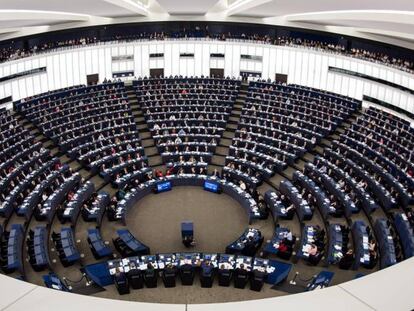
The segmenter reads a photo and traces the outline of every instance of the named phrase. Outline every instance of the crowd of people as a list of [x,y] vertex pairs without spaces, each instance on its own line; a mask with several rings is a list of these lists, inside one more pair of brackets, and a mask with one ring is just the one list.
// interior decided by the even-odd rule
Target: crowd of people
[[162,32],[143,32],[136,34],[119,34],[109,38],[84,37],[67,40],[49,42],[31,46],[27,48],[17,47],[12,45],[6,48],[0,49],[0,62],[4,62],[29,56],[46,51],[60,48],[82,46],[101,42],[114,41],[158,40],[175,39],[200,38],[206,38],[224,41],[229,40],[243,40],[256,41],[268,44],[284,46],[301,47],[322,50],[326,52],[341,54],[380,63],[397,68],[404,71],[410,72],[414,72],[414,62],[411,60],[394,57],[381,52],[377,52],[359,48],[348,48],[344,45],[315,40],[311,40],[302,38],[281,36],[273,37],[269,35],[249,34],[244,33],[236,34],[228,32],[222,33],[214,33],[210,31],[208,26],[202,27],[197,26],[193,29],[188,29],[184,28],[180,31]]

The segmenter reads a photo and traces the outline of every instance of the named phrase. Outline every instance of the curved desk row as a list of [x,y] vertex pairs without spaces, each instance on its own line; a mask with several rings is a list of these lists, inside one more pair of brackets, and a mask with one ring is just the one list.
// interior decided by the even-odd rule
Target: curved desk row
[[374,264],[374,261],[370,253],[369,245],[371,238],[369,231],[368,232],[369,227],[365,223],[365,222],[361,220],[357,220],[352,224],[351,231],[353,236],[355,253],[355,259],[354,268],[357,269],[361,265],[367,268],[372,268]]
[[358,208],[348,194],[342,190],[342,189],[339,185],[334,179],[317,168],[314,164],[310,163],[305,163],[305,173],[309,176],[313,176],[318,179],[319,179],[321,184],[328,192],[336,197],[343,207],[343,211],[342,211],[347,218],[351,217],[351,215],[359,212]]
[[209,181],[218,184],[221,191],[239,202],[242,206],[247,211],[250,224],[254,219],[258,219],[262,217],[261,213],[256,202],[249,193],[245,192],[241,188],[234,184],[217,178],[205,175],[184,174],[182,175],[175,175],[167,176],[159,180],[151,180],[141,184],[127,193],[123,200],[120,201],[117,206],[117,218],[121,219],[124,224],[126,223],[126,213],[128,209],[133,207],[137,202],[145,196],[153,192],[157,184],[164,181],[170,181],[172,186],[203,186],[205,181]]
[[240,254],[248,256],[253,256],[263,243],[264,237],[258,229],[252,228],[247,228],[244,232],[239,238],[230,244],[226,248],[226,253],[231,254]]
[[129,256],[146,255],[150,253],[150,248],[135,238],[133,234],[127,229],[118,229],[117,232],[118,237],[112,240],[116,248],[124,257]]
[[[33,186],[32,184],[34,180],[41,176],[41,174],[44,174],[53,167],[53,165],[59,162],[59,158],[54,158],[53,160],[49,161],[43,165],[38,168],[37,170],[33,170],[30,174],[27,175],[25,179],[18,184],[7,196],[3,204],[0,209],[0,216],[4,217],[8,219],[11,215],[15,209],[19,195],[26,191],[30,191]],[[19,215],[18,211],[21,209],[24,209],[23,204],[16,209],[17,214]]]
[[91,86],[79,85],[58,90],[59,91],[54,91],[46,93],[42,96],[38,96],[32,99],[25,101],[22,100],[14,102],[15,108],[24,114],[26,114],[39,108],[43,105],[42,101],[48,99],[48,100],[52,98],[56,100],[61,99],[65,99],[63,98],[70,96],[76,88],[76,95],[79,96],[86,94],[91,89],[98,91],[103,90],[111,86],[122,87],[124,83],[116,82],[112,82],[114,83],[109,83],[98,85]]
[[100,191],[95,201],[90,206],[83,208],[82,207],[81,213],[83,220],[87,222],[92,222],[92,221],[96,222],[97,226],[100,227],[105,211],[110,202],[111,199],[109,194],[108,193],[104,191]]
[[45,226],[38,226],[32,230],[29,231],[29,236],[27,241],[27,245],[29,257],[29,261],[35,271],[42,271],[50,266],[51,268],[48,250],[48,228]]
[[25,198],[23,202],[18,208],[16,212],[18,216],[25,217],[26,221],[30,219],[37,206],[42,200],[42,195],[45,191],[47,189],[60,178],[69,171],[69,165],[65,164],[57,171],[52,171],[41,183],[37,184],[33,191]]
[[100,259],[104,257],[110,256],[113,254],[112,251],[109,246],[107,246],[103,240],[101,235],[98,229],[92,228],[94,229],[88,229],[88,236],[87,238],[88,244],[93,254],[96,259]]
[[286,196],[294,205],[296,209],[296,212],[301,222],[311,219],[313,215],[313,211],[306,200],[302,197],[298,190],[291,182],[287,180],[283,180],[280,184],[280,192]]
[[62,202],[64,202],[68,193],[81,183],[81,177],[79,173],[75,173],[75,174],[65,180],[53,194],[48,197],[40,211],[39,215],[39,219],[45,219],[49,223],[51,223],[55,214],[56,210]]
[[271,214],[274,222],[275,226],[277,225],[280,219],[286,219],[290,220],[293,219],[294,214],[294,210],[293,209],[287,210],[287,208],[283,203],[279,196],[276,192],[272,190],[267,190],[264,195],[264,199]]
[[321,161],[328,166],[333,170],[333,174],[339,178],[341,178],[352,188],[356,195],[361,201],[362,207],[367,214],[371,214],[372,213],[379,208],[379,206],[368,192],[363,187],[359,187],[357,183],[353,177],[352,177],[342,169],[332,163],[337,159],[344,158],[340,154],[336,153],[329,149],[324,149],[324,156],[330,160],[328,161],[320,157],[314,158]]
[[335,209],[331,207],[331,203],[329,199],[326,195],[324,191],[310,178],[299,171],[295,171],[293,174],[293,183],[296,184],[296,183],[310,192],[314,196],[318,206],[320,212],[322,216],[325,221],[329,218],[329,216],[335,213]]
[[397,256],[395,250],[395,245],[393,237],[391,233],[390,227],[385,218],[377,219],[374,225],[374,229],[380,251],[380,265],[381,269],[388,267],[397,263]]
[[95,191],[95,186],[91,181],[87,181],[78,189],[73,198],[67,205],[61,214],[57,214],[60,216],[60,220],[62,224],[69,220],[72,225],[75,225],[83,204],[90,198]]
[[56,248],[59,254],[59,257],[64,267],[68,267],[68,266],[72,265],[81,259],[81,256],[76,246],[76,241],[74,235],[73,229],[70,227],[62,227],[60,233],[52,233],[52,237],[56,246]]
[[407,218],[406,214],[402,213],[403,212],[399,212],[394,214],[394,220],[395,228],[400,238],[401,243],[403,250],[405,258],[413,257],[414,255],[414,233],[412,228]]
[[229,286],[232,278],[234,279],[234,284],[236,288],[244,288],[250,277],[251,287],[252,290],[260,291],[264,282],[271,284],[277,284],[286,279],[291,269],[291,265],[276,261],[257,257],[243,256],[237,256],[233,254],[201,253],[164,253],[162,254],[137,256],[108,261],[106,267],[107,271],[107,275],[111,276],[113,281],[117,287],[120,294],[129,293],[129,282],[134,289],[143,288],[144,284],[149,288],[157,287],[157,281],[158,275],[162,276],[165,287],[174,287],[176,275],[179,273],[183,285],[193,285],[194,278],[196,270],[200,272],[200,281],[202,287],[212,287],[215,275],[218,275],[218,284],[221,286]]
[[7,273],[11,273],[17,271],[23,275],[24,271],[23,256],[22,251],[23,253],[24,229],[21,224],[13,224],[9,232],[3,232],[4,239],[3,240],[5,244],[1,246],[7,251],[3,255],[5,263],[3,270]]

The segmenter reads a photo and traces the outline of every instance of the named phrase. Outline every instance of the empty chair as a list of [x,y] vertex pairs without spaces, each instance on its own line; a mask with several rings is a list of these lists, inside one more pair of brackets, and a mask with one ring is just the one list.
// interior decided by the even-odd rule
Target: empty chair
[[150,249],[145,245],[138,240],[131,234],[129,230],[125,229],[117,230],[118,237],[113,240],[113,242],[117,250],[121,253],[123,257],[126,257],[140,255],[146,255],[150,253]]
[[65,267],[72,265],[80,260],[81,256],[77,249],[72,228],[68,227],[62,227],[60,233],[52,232],[52,238],[55,244],[57,250],[59,254],[59,257],[62,263]]
[[108,257],[112,255],[112,251],[110,247],[106,245],[102,239],[102,238],[98,229],[88,229],[88,235],[87,240],[90,248],[93,254],[96,259],[100,259],[104,257]]

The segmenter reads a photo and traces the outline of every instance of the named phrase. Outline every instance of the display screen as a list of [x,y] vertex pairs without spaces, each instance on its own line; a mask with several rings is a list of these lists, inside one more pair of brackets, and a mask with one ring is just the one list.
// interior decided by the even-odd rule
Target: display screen
[[215,182],[207,181],[205,181],[204,184],[204,190],[209,191],[216,193],[220,192],[219,191],[219,184]]
[[158,194],[160,192],[168,191],[171,190],[172,186],[170,181],[164,181],[166,182],[161,182],[157,184],[157,190]]

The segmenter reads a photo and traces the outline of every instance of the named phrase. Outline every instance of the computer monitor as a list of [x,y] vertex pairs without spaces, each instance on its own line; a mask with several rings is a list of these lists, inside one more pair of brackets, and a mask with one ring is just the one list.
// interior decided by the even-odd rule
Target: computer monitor
[[220,189],[218,188],[220,188],[218,183],[209,181],[205,181],[204,184],[204,190],[216,193],[218,193]]
[[170,181],[165,181],[163,182],[157,183],[156,188],[156,192],[158,193],[168,191],[172,189],[172,186]]

